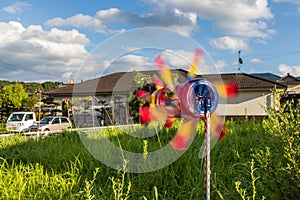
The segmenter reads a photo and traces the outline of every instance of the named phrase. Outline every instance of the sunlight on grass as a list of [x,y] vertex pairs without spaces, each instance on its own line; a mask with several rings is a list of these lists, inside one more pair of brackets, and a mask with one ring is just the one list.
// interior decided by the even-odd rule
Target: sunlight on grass
[[[197,157],[203,140],[203,128],[200,122],[198,133],[189,149],[180,156],[176,161],[165,167],[156,171],[136,174],[130,173],[126,170],[121,171],[110,168],[100,162],[91,155],[85,147],[78,133],[72,132],[55,135],[39,139],[29,139],[18,135],[0,140],[0,199],[145,199],[204,199],[204,182],[203,161]],[[273,117],[262,121],[248,120],[239,122],[227,121],[226,125],[228,130],[225,138],[217,143],[211,152],[211,199],[299,199],[299,169],[297,161],[299,154],[299,148],[295,148],[297,134],[297,130],[292,132],[281,128],[282,134],[272,128],[272,123],[280,123],[284,125],[286,119]],[[149,154],[167,144],[171,140],[177,129],[176,126],[169,129],[160,129],[148,138],[135,136],[127,133],[125,129],[109,129],[105,132],[84,136],[90,140],[97,140],[102,137],[106,138],[116,146],[134,152],[141,152],[143,162],[148,162]],[[293,118],[293,122],[299,127],[299,118]],[[288,113],[285,117],[292,117]],[[93,145],[100,145],[98,142]],[[142,127],[134,127],[138,129]],[[294,140],[290,140],[293,136]]]

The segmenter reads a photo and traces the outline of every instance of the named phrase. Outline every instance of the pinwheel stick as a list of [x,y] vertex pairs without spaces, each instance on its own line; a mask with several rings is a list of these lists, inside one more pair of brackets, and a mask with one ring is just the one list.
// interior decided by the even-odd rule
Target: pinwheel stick
[[209,112],[210,104],[210,99],[206,99],[205,104],[205,153],[204,168],[204,172],[205,178],[204,176],[205,188],[204,194],[205,196],[204,200],[210,200],[210,110]]

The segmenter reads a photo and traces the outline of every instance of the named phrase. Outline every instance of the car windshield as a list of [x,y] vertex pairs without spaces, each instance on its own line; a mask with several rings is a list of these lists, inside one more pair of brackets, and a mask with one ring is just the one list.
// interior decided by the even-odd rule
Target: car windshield
[[53,118],[51,117],[47,117],[45,118],[44,118],[40,120],[40,124],[49,124]]
[[10,121],[22,121],[23,118],[25,114],[20,113],[18,114],[12,114],[12,115],[9,120]]

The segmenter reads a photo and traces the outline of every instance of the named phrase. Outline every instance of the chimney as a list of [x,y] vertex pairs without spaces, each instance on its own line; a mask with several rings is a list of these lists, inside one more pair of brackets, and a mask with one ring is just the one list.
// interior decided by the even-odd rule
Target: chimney
[[69,85],[73,85],[74,84],[74,80],[73,79],[69,79],[67,84]]

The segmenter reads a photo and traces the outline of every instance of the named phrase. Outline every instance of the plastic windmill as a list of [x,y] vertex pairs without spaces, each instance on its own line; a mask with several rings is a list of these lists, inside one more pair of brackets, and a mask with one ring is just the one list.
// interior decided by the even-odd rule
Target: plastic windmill
[[183,123],[170,143],[175,149],[182,150],[186,150],[189,146],[197,131],[197,126],[200,120],[205,120],[205,147],[203,155],[205,159],[205,199],[209,199],[210,195],[210,145],[211,139],[218,140],[224,137],[226,133],[224,132],[223,125],[223,121],[215,111],[218,105],[219,100],[219,96],[223,98],[233,98],[238,92],[238,88],[233,82],[223,83],[222,81],[213,83],[206,79],[202,78],[196,78],[196,73],[199,62],[202,59],[203,51],[197,48],[195,52],[194,60],[189,69],[186,81],[182,83],[176,83],[173,79],[171,71],[164,61],[160,53],[156,58],[155,63],[158,69],[158,72],[162,80],[154,78],[156,89],[153,93],[151,93],[141,90],[137,92],[137,97],[143,99],[149,103],[149,106],[142,106],[139,108],[140,114],[140,122],[144,125],[157,120],[165,120],[165,127],[171,127],[176,119],[183,119]]

